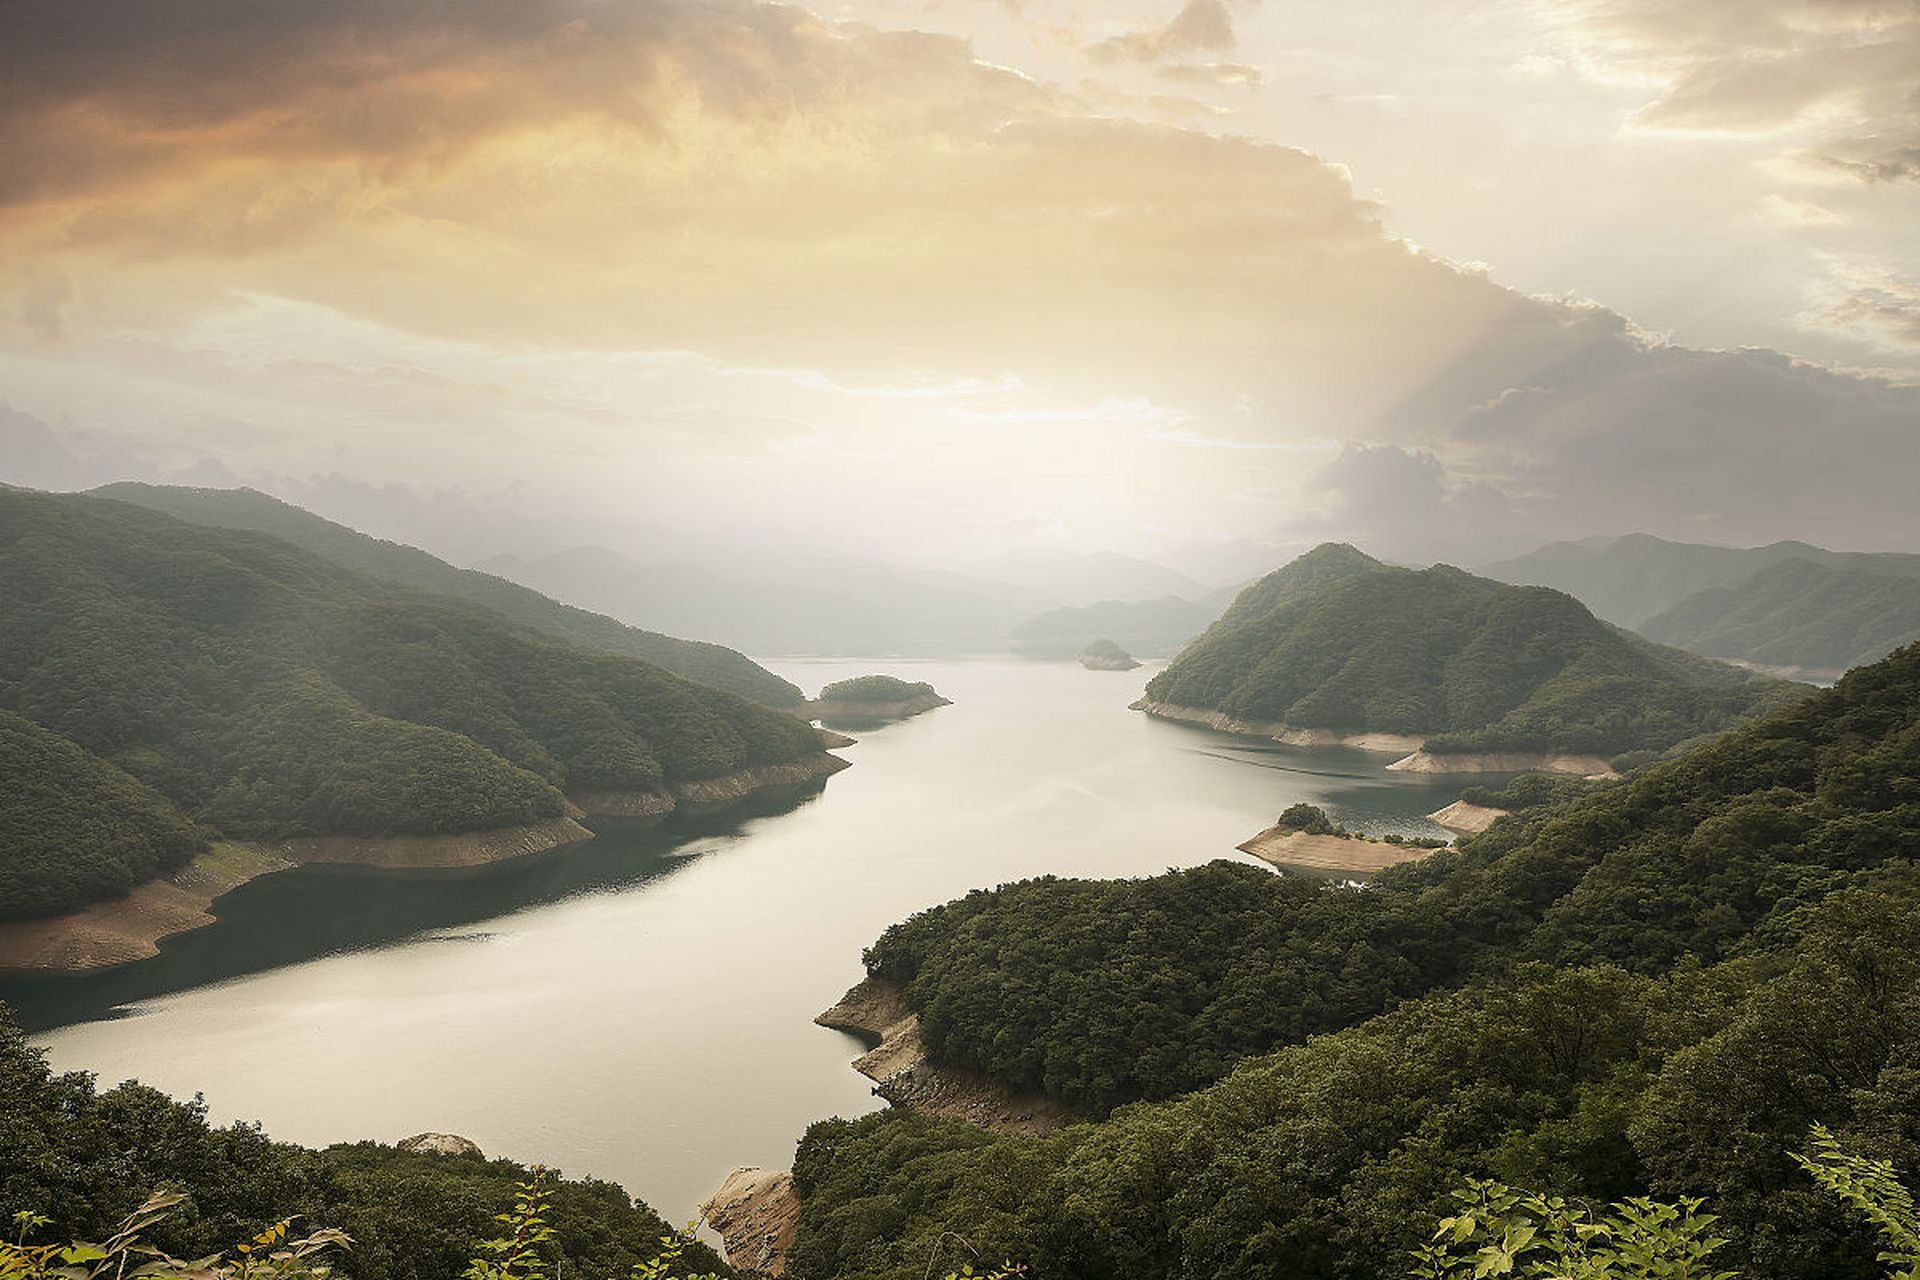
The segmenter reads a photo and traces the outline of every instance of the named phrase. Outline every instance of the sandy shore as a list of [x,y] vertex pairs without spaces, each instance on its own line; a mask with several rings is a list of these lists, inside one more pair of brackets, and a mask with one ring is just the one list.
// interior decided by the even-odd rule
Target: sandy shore
[[1419,751],[1425,739],[1416,735],[1379,732],[1342,733],[1330,730],[1290,726],[1283,723],[1241,720],[1222,712],[1189,707],[1143,698],[1130,705],[1130,709],[1142,711],[1154,717],[1198,725],[1238,735],[1268,739],[1290,745],[1304,747],[1342,746],[1362,750],[1402,755]]
[[80,911],[46,919],[0,923],[0,970],[76,972],[106,968],[153,957],[162,939],[213,923],[216,899],[252,879],[298,865],[339,864],[394,869],[443,869],[478,866],[544,852],[593,837],[577,819],[584,816],[658,817],[682,808],[724,807],[765,789],[816,784],[850,764],[824,752],[795,761],[639,792],[579,793],[568,797],[575,810],[567,816],[489,831],[440,835],[302,837],[278,842],[221,842],[173,875],[142,884],[122,898],[96,903]]
[[1459,753],[1437,754],[1420,749],[1386,766],[1389,770],[1422,774],[1542,772],[1564,774],[1596,780],[1609,780],[1619,777],[1605,758],[1589,755],[1531,753]]
[[1434,851],[1426,848],[1334,835],[1305,833],[1291,828],[1276,826],[1265,830],[1236,846],[1240,850],[1284,869],[1296,869],[1361,877],[1404,863],[1421,860]]
[[1425,816],[1428,820],[1451,831],[1465,835],[1478,834],[1485,831],[1497,819],[1508,815],[1510,811],[1495,807],[1472,804],[1463,800],[1458,800]]
[[174,875],[144,883],[125,896],[58,917],[0,924],[0,970],[85,971],[133,962],[156,955],[162,939],[213,923],[212,906],[219,897],[254,878],[306,863],[331,863],[391,868],[447,868],[473,866],[541,852],[589,838],[593,834],[570,816],[485,832],[442,836],[360,837],[316,837],[277,842],[221,842]]

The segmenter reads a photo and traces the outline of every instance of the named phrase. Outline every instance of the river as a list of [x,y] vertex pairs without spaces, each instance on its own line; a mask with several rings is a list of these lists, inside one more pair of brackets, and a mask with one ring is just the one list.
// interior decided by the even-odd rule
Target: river
[[434,1130],[468,1135],[488,1152],[614,1180],[679,1221],[736,1165],[784,1166],[811,1120],[864,1113],[879,1104],[848,1064],[861,1046],[810,1021],[861,977],[860,949],[892,921],[971,889],[1034,875],[1137,876],[1221,858],[1293,801],[1319,802],[1340,822],[1371,833],[1441,834],[1419,816],[1455,798],[1461,782],[1386,773],[1386,758],[1342,750],[1297,750],[1154,720],[1125,709],[1152,672],[1094,673],[1070,664],[987,659],[937,662],[770,662],[804,688],[875,670],[933,682],[955,705],[859,736],[842,754],[854,763],[816,796],[777,811],[668,830],[608,822],[584,845],[471,873],[412,875],[310,868],[255,881],[221,903],[221,923],[170,943],[161,959],[109,977],[0,990],[42,1024],[68,1022],[35,1035],[57,1068],[94,1070],[107,1082],[133,1077],[181,1097],[202,1092],[214,1120],[258,1119],[274,1137],[314,1145]]

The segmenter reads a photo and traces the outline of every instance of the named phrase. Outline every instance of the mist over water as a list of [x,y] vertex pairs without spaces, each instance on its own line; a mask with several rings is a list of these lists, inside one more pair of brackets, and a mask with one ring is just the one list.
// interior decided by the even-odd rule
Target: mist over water
[[[1338,822],[1372,833],[1441,834],[1420,816],[1454,798],[1463,782],[1385,773],[1387,757],[1340,750],[1301,751],[1153,720],[1126,709],[1153,670],[1094,674],[1071,664],[988,659],[923,663],[791,662],[771,665],[810,692],[835,679],[880,670],[933,683],[955,705],[862,735],[842,753],[856,765],[788,812],[713,822],[703,833],[600,823],[600,838],[576,848],[436,881],[313,868],[256,882],[221,904],[229,919],[168,949],[195,956],[175,981],[227,980],[138,1001],[113,1018],[75,1023],[40,1035],[56,1068],[95,1070],[107,1084],[132,1076],[181,1097],[203,1091],[214,1120],[258,1119],[275,1138],[312,1144],[443,1131],[471,1136],[485,1151],[613,1180],[679,1221],[736,1165],[784,1166],[809,1122],[879,1106],[849,1063],[861,1046],[810,1021],[861,977],[860,950],[890,923],[972,889],[1043,874],[1101,877],[1144,875],[1221,858],[1295,800],[1323,804]],[[23,993],[44,1020],[96,1015],[110,995],[78,984]],[[358,902],[337,936],[306,928]],[[162,984],[131,972],[125,993]],[[327,946],[351,948],[311,960],[295,957]]]

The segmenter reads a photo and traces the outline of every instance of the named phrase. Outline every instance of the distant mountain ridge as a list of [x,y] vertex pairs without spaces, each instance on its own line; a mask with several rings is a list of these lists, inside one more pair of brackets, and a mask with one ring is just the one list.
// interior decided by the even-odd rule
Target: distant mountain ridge
[[1305,730],[1420,735],[1431,753],[1543,752],[1609,757],[1632,751],[1663,750],[1690,738],[1719,731],[1806,690],[1652,643],[1600,621],[1576,600],[1556,590],[1506,585],[1443,564],[1423,571],[1390,567],[1345,544],[1324,544],[1247,588],[1223,616],[1146,687],[1153,702]]
[[1578,598],[1602,619],[1637,631],[1649,620],[1699,591],[1733,586],[1774,565],[1794,559],[1834,569],[1920,580],[1920,555],[1889,552],[1838,552],[1796,541],[1784,541],[1750,549],[1674,542],[1639,533],[1612,538],[1554,543],[1527,554],[1481,566],[1479,573],[1506,583],[1552,587]]
[[1832,673],[1873,662],[1920,637],[1920,578],[1890,577],[1790,559],[1764,569],[1738,584],[1696,592],[1647,621],[1641,629],[1649,638],[1710,656],[1769,666],[1799,668]]
[[276,536],[359,573],[487,607],[511,619],[585,647],[641,659],[682,677],[776,707],[797,707],[805,698],[797,687],[722,645],[647,631],[553,599],[503,577],[451,565],[415,547],[372,537],[252,489],[209,489],[124,482],[89,491],[95,496],[133,503],[189,522],[218,528],[250,530]]
[[1510,583],[1551,586],[1575,596],[1603,618],[1659,641],[1712,657],[1831,680],[1843,669],[1877,660],[1918,635],[1914,602],[1920,586],[1920,555],[1889,552],[1838,552],[1792,540],[1746,549],[1672,542],[1642,534],[1552,544],[1529,554],[1484,567],[1485,575]]

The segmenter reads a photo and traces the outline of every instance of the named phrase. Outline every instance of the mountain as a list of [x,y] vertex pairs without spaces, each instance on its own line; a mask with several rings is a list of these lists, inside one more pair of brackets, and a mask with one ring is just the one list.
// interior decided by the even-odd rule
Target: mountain
[[1764,569],[1791,560],[1882,576],[1920,578],[1920,554],[1837,552],[1791,540],[1748,549],[1672,542],[1641,533],[1619,537],[1556,543],[1522,556],[1483,566],[1478,572],[1505,583],[1553,587],[1574,596],[1607,621],[1638,631],[1650,619],[1700,591],[1736,585]]
[[1834,674],[1875,660],[1920,637],[1920,578],[1893,577],[1827,566],[1798,558],[1773,564],[1737,584],[1696,592],[1646,621],[1640,629],[1649,638],[1717,658]]
[[1147,685],[1147,698],[1166,707],[1221,713],[1237,721],[1337,732],[1423,735],[1433,753],[1532,752],[1611,756],[1630,751],[1662,750],[1695,736],[1717,732],[1805,690],[1660,646],[1601,622],[1576,600],[1558,591],[1506,585],[1444,565],[1422,570],[1389,567],[1344,544],[1327,543],[1247,588],[1215,625]]
[[480,567],[559,598],[639,625],[710,637],[758,654],[928,655],[1003,651],[1008,628],[1055,601],[1034,589],[954,573],[905,569],[873,560],[821,553],[764,555],[753,562],[643,563],[605,548],[585,547],[538,558],[498,557]]
[[106,859],[132,875],[191,857],[184,818],[226,837],[435,834],[503,828],[565,814],[568,792],[668,797],[671,789],[759,767],[818,758],[818,735],[794,717],[682,679],[638,660],[574,646],[473,605],[361,575],[269,535],[189,524],[138,506],[90,496],[0,492],[0,707],[52,736],[16,731],[13,749],[47,784],[36,791],[8,783],[0,826],[12,826],[98,785],[116,806],[99,820],[133,831],[101,846],[87,823],[59,829],[66,865],[30,848],[3,850],[10,866],[54,866],[53,895],[104,897],[120,886]]
[[735,651],[716,644],[685,640],[621,624],[605,616],[566,605],[502,577],[456,567],[414,547],[372,537],[251,489],[208,489],[125,482],[92,489],[92,495],[147,507],[190,523],[270,534],[361,574],[478,605],[578,646],[642,660],[685,678],[775,707],[795,707],[805,698],[800,690]]
[[980,1256],[1018,1258],[1043,1275],[1297,1280],[1401,1275],[1467,1179],[1492,1177],[1580,1202],[1683,1192],[1704,1197],[1728,1243],[1715,1270],[1785,1280],[1882,1277],[1873,1232],[1794,1168],[1816,1122],[1910,1173],[1920,1168],[1913,1065],[1920,1051],[1920,809],[1912,763],[1920,742],[1920,644],[1670,761],[1519,813],[1455,848],[1382,874],[1364,891],[1222,863],[1126,882],[1038,879],[971,894],[891,927],[865,955],[871,978],[901,991],[933,1063],[1079,1102],[1108,1118],[1036,1138],[893,1109],[811,1128],[793,1166],[803,1217],[787,1270],[798,1280],[882,1280],[920,1264],[960,1222]]
[[1093,640],[1105,638],[1134,653],[1151,657],[1170,655],[1204,630],[1217,615],[1225,602],[1168,597],[1136,602],[1109,600],[1086,606],[1067,606],[1042,613],[1015,626],[1008,635],[1013,652],[1036,657],[1070,658],[1076,656]]

